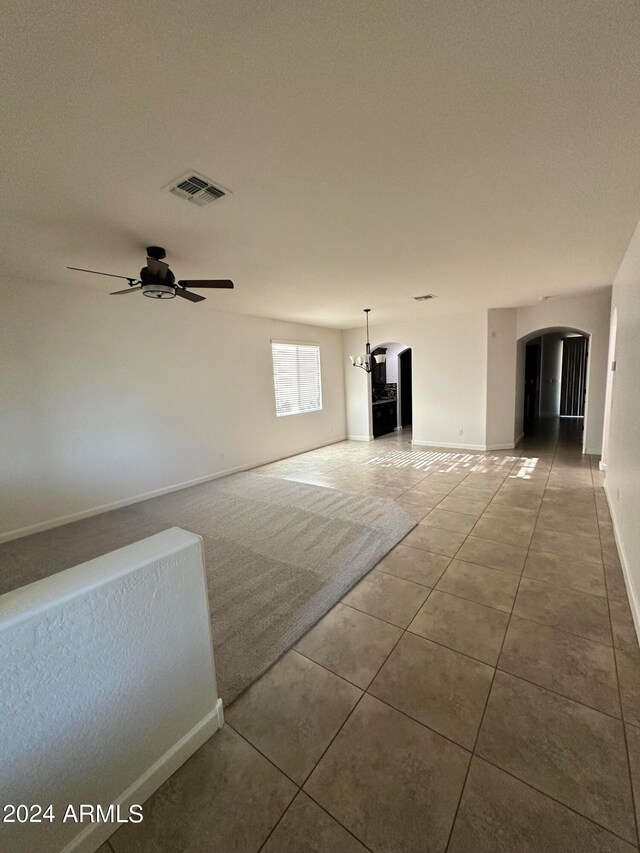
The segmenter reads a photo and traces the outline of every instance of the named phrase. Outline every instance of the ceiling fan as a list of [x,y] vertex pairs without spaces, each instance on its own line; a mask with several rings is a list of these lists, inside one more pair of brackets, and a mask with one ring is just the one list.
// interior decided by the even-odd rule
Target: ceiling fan
[[113,292],[109,295],[117,295],[139,291],[145,296],[160,299],[168,299],[179,296],[192,302],[205,301],[205,297],[189,291],[188,287],[203,288],[234,289],[234,283],[229,280],[180,280],[176,282],[174,274],[163,260],[166,256],[166,249],[156,246],[147,247],[147,266],[141,269],[139,278],[122,276],[103,272],[72,267],[66,267],[68,269],[124,279],[128,281],[129,287],[125,289]]

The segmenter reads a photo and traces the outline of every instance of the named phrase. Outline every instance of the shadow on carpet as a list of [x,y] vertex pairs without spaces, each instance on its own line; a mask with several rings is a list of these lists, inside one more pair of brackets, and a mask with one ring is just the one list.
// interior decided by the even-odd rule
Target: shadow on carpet
[[415,526],[415,522],[394,500],[353,494],[265,475],[242,473],[192,487],[0,545],[0,594],[177,525],[203,537],[219,695],[226,706],[272,665]]

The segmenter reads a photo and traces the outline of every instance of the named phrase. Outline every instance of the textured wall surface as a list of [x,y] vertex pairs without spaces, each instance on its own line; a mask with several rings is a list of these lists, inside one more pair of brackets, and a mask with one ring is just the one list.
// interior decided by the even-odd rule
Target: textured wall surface
[[[214,710],[217,700],[201,541],[199,536],[175,528],[0,597],[0,803],[52,803],[55,814],[61,817],[68,803],[111,804]],[[58,851],[83,829],[80,825],[58,821],[30,825],[0,824],[1,851]]]
[[[214,311],[172,299],[167,306],[145,298],[111,300],[103,289],[71,284],[53,294],[48,287],[24,282],[18,287],[0,287],[0,472],[0,538],[26,534],[211,477],[268,462],[345,438],[344,366],[340,331]],[[320,344],[323,400],[323,411],[281,418],[276,417],[271,349],[271,338]]]

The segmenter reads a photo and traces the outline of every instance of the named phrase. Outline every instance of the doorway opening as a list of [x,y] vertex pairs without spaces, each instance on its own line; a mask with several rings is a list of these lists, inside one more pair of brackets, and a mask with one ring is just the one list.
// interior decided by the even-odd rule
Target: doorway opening
[[568,328],[542,329],[524,338],[524,362],[522,374],[522,431],[525,436],[554,437],[570,444],[584,444],[584,430],[587,392],[589,337],[584,331]]
[[384,354],[385,359],[378,363],[373,359],[371,378],[372,430],[374,439],[396,431],[412,429],[412,372],[411,349],[406,344],[399,342],[385,342],[372,349],[372,356]]

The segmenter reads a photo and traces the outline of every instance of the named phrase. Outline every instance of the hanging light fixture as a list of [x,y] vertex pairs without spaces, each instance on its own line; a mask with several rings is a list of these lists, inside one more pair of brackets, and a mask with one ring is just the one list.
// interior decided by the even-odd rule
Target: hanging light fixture
[[[351,354],[350,358],[352,366],[362,368],[368,373],[370,373],[372,369],[372,362],[371,349],[369,339],[369,328],[368,323],[370,309],[368,308],[363,310],[366,316],[366,349],[365,354],[355,356]],[[372,357],[378,365],[386,361],[386,354],[377,354]]]

